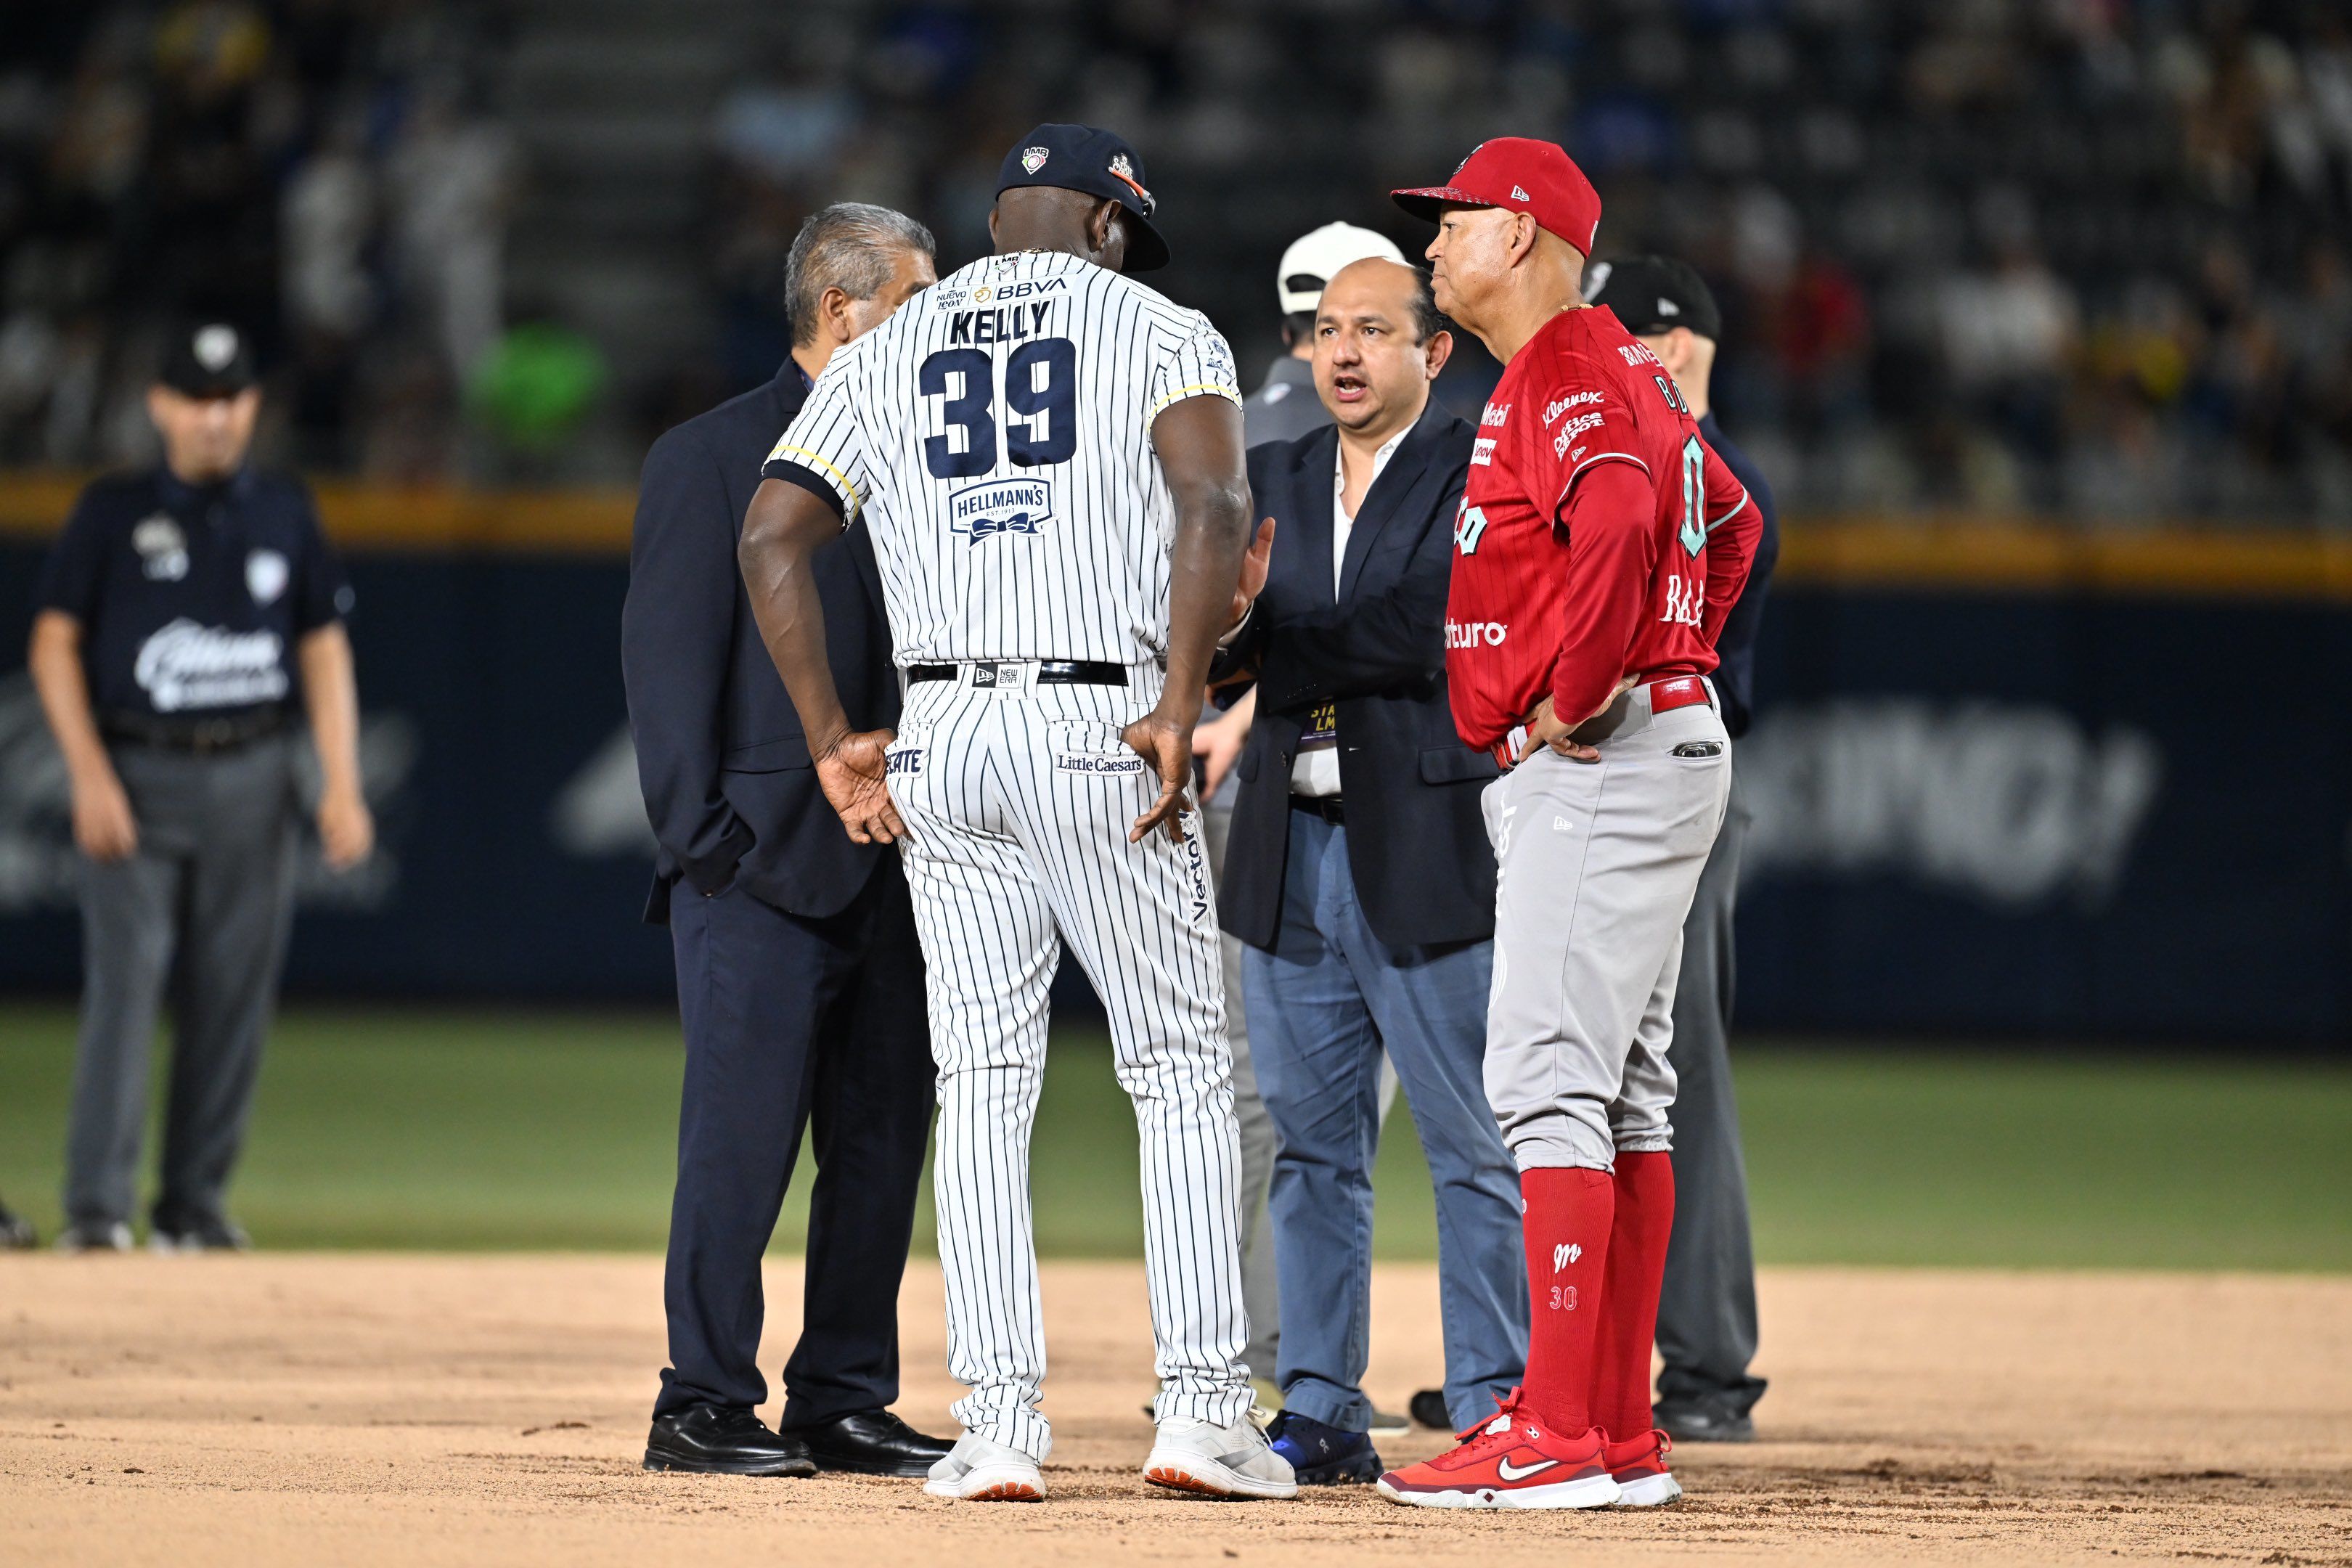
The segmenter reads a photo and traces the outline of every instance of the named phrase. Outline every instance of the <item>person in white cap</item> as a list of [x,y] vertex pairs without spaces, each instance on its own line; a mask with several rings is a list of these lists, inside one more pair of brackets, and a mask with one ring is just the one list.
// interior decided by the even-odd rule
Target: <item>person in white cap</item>
[[[1315,387],[1312,371],[1313,328],[1323,286],[1343,268],[1367,257],[1404,262],[1400,247],[1378,231],[1333,221],[1299,237],[1286,248],[1277,269],[1277,299],[1283,312],[1284,354],[1274,362],[1260,387],[1244,401],[1245,446],[1296,439],[1334,422]],[[1268,1205],[1276,1140],[1273,1121],[1257,1089],[1243,1003],[1241,942],[1228,933],[1223,937],[1223,973],[1243,1159],[1241,1202],[1244,1305],[1250,1334],[1244,1356],[1263,1409],[1269,1415],[1283,1403],[1275,1377],[1281,1328]],[[1255,717],[1255,691],[1245,689],[1236,702],[1196,730],[1194,746],[1203,768],[1204,832],[1213,876],[1221,881],[1236,792],[1231,776]],[[1375,1410],[1370,1431],[1385,1436],[1406,1430],[1405,1418]],[[1393,1101],[1398,1079],[1384,1062],[1381,1105],[1383,1117]]]
[[1301,236],[1284,250],[1277,271],[1277,297],[1283,314],[1282,336],[1286,353],[1273,363],[1262,385],[1244,400],[1245,444],[1251,447],[1268,441],[1296,439],[1333,422],[1316,393],[1311,369],[1313,323],[1322,290],[1328,279],[1354,261],[1377,257],[1402,263],[1405,259],[1397,245],[1377,231],[1333,221]]

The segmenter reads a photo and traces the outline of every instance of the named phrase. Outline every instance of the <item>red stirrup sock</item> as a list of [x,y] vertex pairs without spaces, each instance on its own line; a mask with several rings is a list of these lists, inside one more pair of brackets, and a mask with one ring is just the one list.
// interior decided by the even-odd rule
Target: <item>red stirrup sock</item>
[[1673,1224],[1675,1187],[1671,1158],[1667,1152],[1620,1152],[1615,1159],[1613,1217],[1601,1298],[1592,1378],[1591,1415],[1614,1441],[1628,1441],[1645,1435],[1653,1426],[1651,1386],[1652,1351],[1664,1261]]
[[1529,1345],[1522,1397],[1539,1421],[1558,1436],[1573,1436],[1592,1426],[1591,1373],[1604,1268],[1612,1230],[1614,1187],[1609,1172],[1571,1167],[1529,1169],[1522,1173],[1525,1247],[1531,1299]]

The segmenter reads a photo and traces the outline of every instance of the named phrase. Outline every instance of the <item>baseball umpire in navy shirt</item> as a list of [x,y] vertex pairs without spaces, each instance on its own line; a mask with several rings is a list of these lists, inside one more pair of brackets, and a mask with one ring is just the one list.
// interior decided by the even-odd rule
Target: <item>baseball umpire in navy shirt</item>
[[[1728,1028],[1734,996],[1733,918],[1741,850],[1751,819],[1735,767],[1727,813],[1686,919],[1669,1057],[1677,1077],[1672,1159],[1677,1197],[1655,1330],[1663,1364],[1655,1406],[1655,1423],[1678,1441],[1746,1440],[1754,1435],[1750,1411],[1767,1384],[1748,1371],[1759,1342],[1753,1260],[1742,1148],[1728,1057]],[[1715,682],[1726,729],[1735,739],[1746,733],[1752,717],[1754,647],[1779,543],[1776,505],[1760,470],[1722,431],[1710,409],[1711,374],[1721,332],[1720,310],[1703,279],[1687,265],[1669,258],[1642,257],[1588,268],[1591,303],[1611,308],[1624,327],[1655,352],[1696,416],[1701,434],[1758,502],[1764,522],[1747,582],[1720,634]]]
[[68,1140],[64,1248],[126,1250],[147,1107],[152,1039],[167,982],[173,979],[176,1032],[163,1135],[161,1190],[151,1212],[151,1243],[158,1251],[241,1249],[247,1240],[225,1210],[225,1193],[243,1137],[289,930],[302,792],[295,738],[299,697],[323,782],[314,814],[329,866],[350,867],[370,853],[374,829],[360,787],[353,659],[342,623],[352,594],[301,484],[247,466],[261,397],[246,337],[228,322],[203,322],[177,333],[147,404],[164,449],[156,468],[97,480],[81,496],[46,563],[29,653],[32,677],[69,773],[74,837],[84,857],[84,994]]
[[[774,1476],[833,1469],[920,1477],[949,1449],[887,1413],[898,1394],[897,1307],[935,1097],[923,966],[898,849],[851,843],[818,786],[798,718],[755,626],[737,567],[737,533],[766,458],[831,355],[935,279],[932,236],[918,223],[887,208],[843,203],[809,217],[791,248],[785,282],[793,347],[774,380],[663,435],[644,465],[623,625],[623,667],[640,779],[659,854],[646,920],[671,929],[687,1056],[665,1292],[670,1359],[655,1407],[646,1468]],[[831,658],[852,722],[863,730],[895,724],[900,696],[872,545],[859,526],[816,557]],[[802,1336],[782,1371],[787,1400],[776,1432],[755,1414],[768,1392],[757,1362],[764,1310],[760,1270],[804,1131],[813,1126],[817,1169],[811,1202]]]

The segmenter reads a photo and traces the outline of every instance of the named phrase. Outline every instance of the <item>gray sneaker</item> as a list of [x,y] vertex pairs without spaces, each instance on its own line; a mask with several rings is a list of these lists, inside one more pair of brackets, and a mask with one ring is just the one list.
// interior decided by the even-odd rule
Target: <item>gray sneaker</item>
[[929,1496],[962,1500],[991,1501],[1041,1501],[1046,1493],[1038,1463],[1024,1453],[966,1431],[947,1455],[933,1464],[922,1490]]
[[83,1221],[71,1223],[58,1237],[56,1245],[58,1251],[74,1254],[105,1252],[127,1253],[132,1250],[132,1233],[126,1222]]
[[1228,1498],[1286,1500],[1296,1498],[1299,1489],[1291,1463],[1271,1448],[1265,1434],[1247,1419],[1223,1428],[1200,1420],[1172,1419],[1159,1423],[1155,1444],[1145,1462],[1144,1478],[1148,1482],[1169,1489]]
[[38,1237],[32,1223],[0,1204],[0,1249],[29,1249],[38,1246]]

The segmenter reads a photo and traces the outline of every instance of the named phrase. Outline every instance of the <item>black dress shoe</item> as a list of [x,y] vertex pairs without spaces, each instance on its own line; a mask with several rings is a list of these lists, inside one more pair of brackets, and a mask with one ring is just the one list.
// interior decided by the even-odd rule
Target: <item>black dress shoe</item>
[[1657,1405],[1654,1412],[1654,1424],[1678,1444],[1707,1442],[1744,1443],[1755,1440],[1753,1419],[1747,1413],[1700,1404]]
[[1454,1430],[1442,1389],[1426,1389],[1416,1392],[1411,1398],[1409,1408],[1412,1420],[1424,1426],[1434,1430],[1448,1431]]
[[805,1443],[796,1436],[771,1431],[751,1409],[705,1404],[654,1417],[643,1464],[646,1470],[698,1472],[762,1477],[810,1477],[818,1470]]
[[933,1464],[951,1451],[952,1442],[918,1433],[889,1411],[854,1412],[817,1424],[789,1428],[783,1436],[789,1440],[800,1440],[818,1468],[829,1471],[920,1479],[928,1476]]

